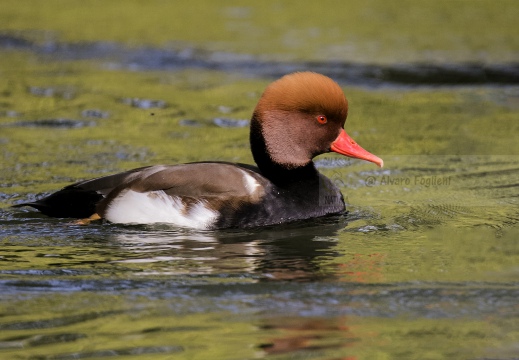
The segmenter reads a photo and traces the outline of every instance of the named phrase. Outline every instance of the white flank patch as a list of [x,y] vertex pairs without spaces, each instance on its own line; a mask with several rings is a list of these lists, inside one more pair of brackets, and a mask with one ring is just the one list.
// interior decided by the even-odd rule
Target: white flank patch
[[162,190],[143,193],[127,190],[111,202],[105,214],[105,218],[111,222],[115,223],[130,224],[142,224],[165,223],[181,227],[200,229],[209,229],[217,219],[218,213],[206,207],[201,200],[187,209],[179,197],[173,197],[168,195]]
[[240,170],[243,174],[244,185],[250,195],[253,195],[256,191],[260,185],[256,179],[245,171],[240,169]]

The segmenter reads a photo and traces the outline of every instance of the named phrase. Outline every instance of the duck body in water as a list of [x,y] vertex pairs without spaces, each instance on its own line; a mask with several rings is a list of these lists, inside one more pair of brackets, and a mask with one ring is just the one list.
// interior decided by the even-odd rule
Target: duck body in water
[[159,165],[146,167],[72,184],[55,193],[37,201],[19,204],[14,206],[30,206],[51,217],[84,219],[82,223],[104,218],[112,223],[135,224],[169,223],[176,226],[200,229],[241,228],[263,226],[319,217],[344,212],[345,206],[342,194],[332,181],[318,172],[312,160],[317,155],[332,152],[373,162],[382,167],[384,161],[365,150],[346,134],[344,127],[348,110],[348,103],[340,87],[328,77],[313,72],[300,72],[287,75],[269,85],[261,97],[253,113],[250,126],[250,141],[252,154],[257,166],[219,162],[202,162],[174,165]]

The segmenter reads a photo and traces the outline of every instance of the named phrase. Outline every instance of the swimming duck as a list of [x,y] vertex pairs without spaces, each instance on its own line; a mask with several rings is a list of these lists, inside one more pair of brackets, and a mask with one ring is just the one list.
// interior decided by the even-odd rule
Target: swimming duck
[[372,162],[382,167],[384,162],[358,145],[344,130],[348,109],[348,102],[341,88],[329,77],[314,72],[299,72],[286,75],[270,84],[263,93],[252,115],[250,126],[250,143],[252,154],[257,166],[237,163],[219,162],[202,162],[174,165],[159,165],[144,167],[116,174],[78,182],[37,201],[19,204],[14,206],[30,206],[51,217],[83,219],[78,223],[86,224],[93,220],[104,219],[112,223],[131,224],[167,223],[175,226],[201,229],[244,228],[271,225],[341,213],[345,211],[345,203],[340,191],[331,180],[318,172],[312,160],[316,155],[331,152]]

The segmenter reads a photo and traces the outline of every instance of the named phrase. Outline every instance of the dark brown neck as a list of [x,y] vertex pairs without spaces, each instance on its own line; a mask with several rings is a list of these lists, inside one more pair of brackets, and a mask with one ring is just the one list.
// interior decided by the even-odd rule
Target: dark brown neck
[[260,123],[253,118],[252,118],[250,132],[250,142],[252,154],[255,162],[263,175],[277,185],[281,186],[293,183],[317,179],[318,173],[312,161],[303,166],[294,167],[274,162],[268,153]]

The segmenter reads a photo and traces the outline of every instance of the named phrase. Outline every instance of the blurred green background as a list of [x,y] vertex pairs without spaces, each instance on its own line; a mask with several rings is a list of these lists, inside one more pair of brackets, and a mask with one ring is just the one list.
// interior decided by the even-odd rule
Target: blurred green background
[[3,0],[0,20],[2,30],[36,30],[35,37],[56,36],[64,42],[93,41],[115,41],[134,46],[145,45],[178,47],[193,46],[213,51],[223,51],[278,59],[355,61],[375,63],[406,62],[456,62],[460,61],[499,62],[518,61],[519,41],[516,29],[519,7],[515,0],[476,0],[472,1],[454,0],[391,0],[341,1],[337,0],[311,1],[226,1],[222,3],[199,0],[186,2],[170,1],[105,1],[99,0],[83,1],[75,0],[49,1],[27,0],[21,1]]

